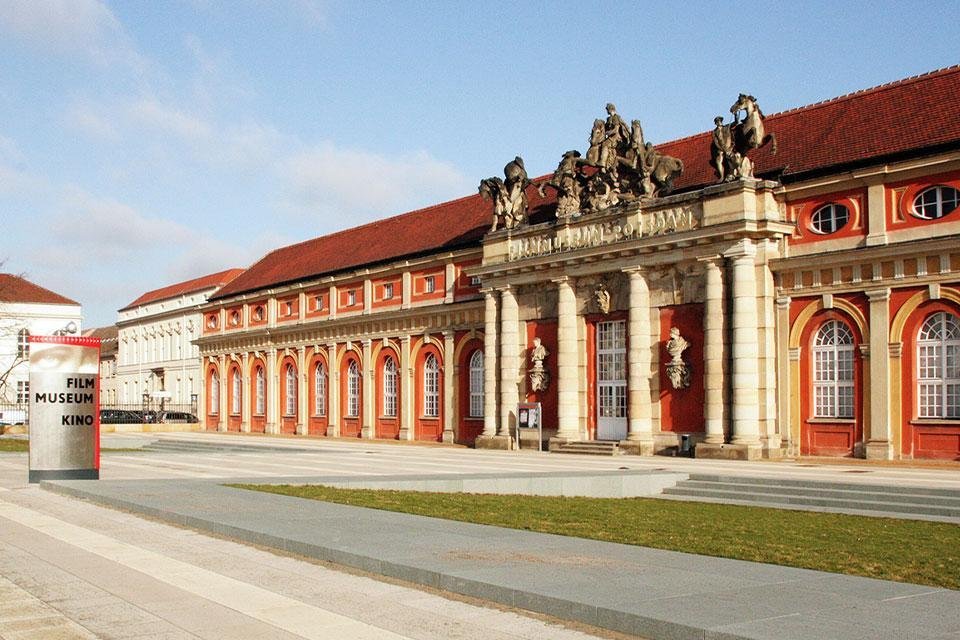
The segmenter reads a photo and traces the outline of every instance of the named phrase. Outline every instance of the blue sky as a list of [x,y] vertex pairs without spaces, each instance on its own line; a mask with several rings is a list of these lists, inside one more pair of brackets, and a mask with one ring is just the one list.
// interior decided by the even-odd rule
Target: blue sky
[[117,310],[146,290],[230,267],[249,265],[269,249],[474,192],[479,179],[500,173],[504,164],[520,153],[531,175],[551,173],[564,150],[584,149],[591,123],[612,100],[626,119],[640,118],[647,138],[657,143],[708,130],[742,90],[754,94],[767,115],[960,62],[955,2],[755,2],[739,4],[702,2],[347,2],[315,0],[169,0],[165,1],[1,0],[0,5],[0,176],[1,270],[18,273],[84,304],[85,327],[114,323]]

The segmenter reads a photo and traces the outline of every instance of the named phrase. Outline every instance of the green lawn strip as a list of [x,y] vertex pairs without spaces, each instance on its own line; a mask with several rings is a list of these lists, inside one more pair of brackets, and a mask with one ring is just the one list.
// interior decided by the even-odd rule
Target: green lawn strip
[[[4,438],[0,440],[0,452],[29,452],[29,440],[15,439],[8,439]],[[111,453],[118,452],[141,452],[143,449],[135,448],[101,448],[101,452],[107,452]]]
[[319,486],[262,485],[239,484],[230,486],[304,498],[454,520],[642,546],[950,588],[960,590],[960,526],[954,524],[753,507],[640,498],[616,499],[470,494],[455,494],[341,489]]

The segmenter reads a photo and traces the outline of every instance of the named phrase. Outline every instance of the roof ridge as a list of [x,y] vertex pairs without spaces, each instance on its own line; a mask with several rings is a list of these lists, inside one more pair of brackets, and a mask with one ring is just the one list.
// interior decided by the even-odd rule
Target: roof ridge
[[960,72],[960,64],[957,64],[891,81],[867,88],[851,92],[802,106],[789,109],[766,116],[767,119],[804,110],[810,110],[869,94],[885,91],[928,78],[932,76]]

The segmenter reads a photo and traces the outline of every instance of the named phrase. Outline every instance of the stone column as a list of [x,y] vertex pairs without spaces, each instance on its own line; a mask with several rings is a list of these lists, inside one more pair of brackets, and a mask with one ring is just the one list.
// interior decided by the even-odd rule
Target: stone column
[[266,353],[266,387],[267,409],[265,432],[273,434],[279,432],[279,419],[281,403],[283,399],[280,397],[279,380],[277,370],[277,349],[268,349]]
[[455,415],[455,399],[454,376],[455,365],[454,344],[454,331],[444,331],[443,336],[444,341],[443,374],[443,431],[442,438],[443,442],[451,443],[455,441],[454,419]]
[[781,297],[776,299],[776,319],[777,331],[776,335],[777,379],[777,385],[779,392],[778,417],[781,435],[781,445],[788,455],[796,455],[798,451],[794,444],[792,436],[792,424],[790,394],[791,384],[791,370],[789,340],[790,328],[789,312],[791,303],[791,297]]
[[229,423],[229,405],[228,401],[230,388],[229,371],[230,358],[223,354],[219,356],[219,380],[220,380],[218,416],[218,431],[227,431]]
[[308,414],[308,403],[309,397],[308,388],[308,377],[306,353],[306,346],[298,348],[298,372],[297,410],[296,433],[299,435],[306,435],[308,430],[307,428],[309,419]]
[[650,380],[651,372],[651,346],[650,305],[649,289],[645,270],[641,268],[627,269],[629,280],[628,355],[628,414],[629,418],[627,440],[620,446],[629,452],[644,455],[652,455],[654,448],[652,432],[652,414]]
[[487,289],[483,292],[485,297],[484,350],[484,425],[482,434],[477,438],[477,447],[485,447],[496,436],[498,397],[497,375],[498,369],[498,306],[495,291]]
[[251,418],[251,410],[250,410],[252,398],[251,389],[251,383],[249,367],[249,354],[245,352],[242,356],[241,373],[241,382],[242,386],[241,393],[241,432],[250,432]]
[[738,445],[737,450],[747,459],[760,458],[761,448],[759,425],[759,401],[758,338],[757,289],[755,259],[756,247],[750,239],[743,239],[735,252],[731,253],[733,277],[732,294],[733,298],[731,355],[732,359],[732,423],[731,444]]
[[328,345],[327,370],[328,374],[327,387],[328,404],[327,411],[328,422],[327,433],[328,436],[338,437],[340,433],[339,410],[340,399],[339,370],[337,365],[336,352],[336,344]]
[[412,379],[413,373],[411,357],[411,336],[402,336],[401,341],[400,360],[398,373],[400,400],[400,421],[399,440],[412,440],[414,435],[413,422],[413,390]]
[[555,438],[551,439],[551,449],[556,444],[580,440],[579,391],[579,359],[577,335],[577,309],[576,296],[571,279],[566,276],[554,280],[558,289],[557,367],[558,419],[558,430]]
[[506,445],[502,448],[512,448],[512,433],[516,426],[516,408],[519,401],[518,379],[519,375],[519,308],[513,291],[508,284],[501,291],[500,362],[500,420],[497,437],[506,439]]
[[374,369],[374,365],[372,361],[372,340],[368,338],[362,341],[362,349],[363,363],[361,368],[363,381],[362,385],[361,410],[361,438],[370,439],[375,437],[374,417],[375,411],[375,387],[376,383]]
[[869,396],[870,433],[865,446],[865,456],[869,459],[893,459],[893,451],[891,440],[890,407],[890,371],[888,350],[889,342],[889,310],[890,288],[866,291],[869,302],[869,368],[870,388],[867,392]]
[[724,428],[725,398],[726,392],[724,374],[724,291],[721,265],[723,259],[718,257],[706,261],[706,296],[704,314],[704,332],[705,442],[709,444],[721,444],[725,442]]

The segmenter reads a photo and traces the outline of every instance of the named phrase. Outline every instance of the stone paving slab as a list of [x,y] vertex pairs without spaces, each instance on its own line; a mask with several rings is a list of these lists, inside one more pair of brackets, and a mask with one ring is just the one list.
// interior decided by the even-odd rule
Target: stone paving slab
[[[46,489],[149,515],[162,520],[441,589],[653,639],[731,640],[736,639],[802,639],[941,640],[960,637],[960,592],[943,589],[732,560],[435,519],[228,488],[216,481],[51,481],[41,484]],[[273,478],[270,482],[321,482],[323,478]]]

